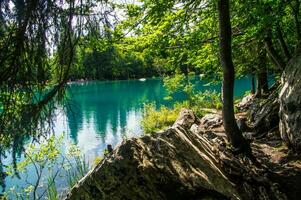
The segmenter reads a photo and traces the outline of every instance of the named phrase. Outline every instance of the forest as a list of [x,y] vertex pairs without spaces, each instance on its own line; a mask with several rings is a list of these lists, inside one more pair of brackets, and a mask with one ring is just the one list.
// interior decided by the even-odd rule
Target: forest
[[301,95],[301,13],[300,0],[60,0],[0,0],[0,199],[75,199],[271,199],[297,199],[301,193],[301,117],[300,113]]

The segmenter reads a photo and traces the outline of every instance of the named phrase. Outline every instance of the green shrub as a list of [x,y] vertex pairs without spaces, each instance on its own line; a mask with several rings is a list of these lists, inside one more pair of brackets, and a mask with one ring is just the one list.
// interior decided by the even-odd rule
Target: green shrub
[[177,118],[179,113],[182,108],[187,108],[192,110],[196,115],[200,117],[206,114],[211,111],[212,113],[212,109],[218,110],[222,108],[222,104],[221,97],[220,93],[213,91],[209,91],[199,92],[195,91],[195,85],[191,83],[189,79],[182,74],[177,74],[170,77],[164,77],[164,86],[167,91],[167,97],[164,98],[167,100],[173,100],[176,93],[181,92],[185,94],[187,100],[175,102],[172,107],[161,106],[157,109],[154,103],[144,105],[144,114],[143,119],[141,123],[143,129],[146,134],[153,133],[163,130],[172,125]]
[[219,93],[215,91],[212,92],[207,90],[206,91],[195,94],[191,97],[193,102],[193,106],[197,106],[203,108],[217,109],[218,110],[222,108],[222,104],[221,97],[220,93]]
[[168,127],[169,126],[171,126],[176,119],[178,115],[180,109],[176,108],[172,109],[167,108],[166,106],[162,106],[157,110],[154,103],[150,104],[145,104],[143,114],[144,116],[141,122],[142,127],[144,131],[146,134],[153,133],[157,132]]
[[183,102],[177,102],[170,108],[164,106],[160,106],[157,110],[154,103],[144,105],[143,118],[141,124],[143,130],[145,134],[154,133],[167,128],[173,124],[177,118],[182,108],[190,109],[199,117],[201,117],[208,113],[212,112],[211,108],[212,109],[220,110],[222,106],[220,94],[215,92],[204,91],[206,92],[201,92],[191,96],[191,100],[181,101]]
[[168,99],[173,99],[173,98],[175,94],[176,93],[184,90],[185,86],[185,80],[186,78],[184,74],[175,74],[174,76],[170,76],[164,77],[163,82],[164,88],[166,89],[167,93],[167,97],[164,98]]

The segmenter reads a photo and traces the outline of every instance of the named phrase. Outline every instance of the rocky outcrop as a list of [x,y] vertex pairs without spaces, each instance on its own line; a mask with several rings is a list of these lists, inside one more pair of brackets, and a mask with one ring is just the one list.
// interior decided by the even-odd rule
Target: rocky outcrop
[[284,72],[282,76],[282,86],[281,90],[279,94],[280,106],[280,110],[279,114],[280,118],[280,132],[282,139],[286,141],[294,150],[301,151],[301,49],[299,48],[295,56],[291,59]]
[[273,90],[267,99],[259,100],[256,101],[258,102],[253,102],[253,105],[250,106],[250,115],[251,127],[253,128],[256,135],[261,137],[265,135],[270,131],[274,129],[278,129],[279,123],[279,102],[278,98],[279,88],[276,88],[278,89]]
[[202,119],[201,117],[200,124],[206,129],[211,129],[222,125],[223,124],[222,117],[221,115],[217,114],[209,114],[205,115]]
[[173,127],[181,126],[188,129],[196,122],[197,118],[191,110],[183,108],[180,113],[179,116],[175,122],[174,121]]
[[242,98],[242,100],[238,103],[236,107],[239,109],[237,110],[244,111],[249,109],[249,108],[252,104],[255,97],[255,95],[251,94],[249,95],[248,95]]
[[277,199],[286,199],[285,195],[280,192],[278,185],[270,181],[266,175],[264,170],[260,170],[255,167],[249,158],[242,156],[234,156],[231,151],[226,148],[227,144],[224,138],[216,135],[212,132],[210,136],[201,132],[189,130],[189,126],[193,125],[194,116],[191,111],[183,110],[180,117],[172,127],[164,132],[152,135],[146,135],[142,137],[129,139],[125,141],[111,153],[76,185],[72,189],[66,199],[71,200],[110,199],[152,199],[156,200],[165,199]]
[[243,118],[237,120],[237,123],[240,129],[248,139],[257,139],[263,137],[270,132],[278,129],[279,123],[279,102],[278,98],[279,90],[279,85],[275,84],[270,90],[270,94],[267,94],[267,98],[255,98],[254,95],[249,95],[243,98],[241,102],[237,106],[238,110],[242,112],[247,112],[247,119]]

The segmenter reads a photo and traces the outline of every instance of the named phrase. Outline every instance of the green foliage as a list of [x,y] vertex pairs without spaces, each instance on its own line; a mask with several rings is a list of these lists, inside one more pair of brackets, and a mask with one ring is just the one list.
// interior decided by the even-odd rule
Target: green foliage
[[177,117],[180,110],[180,107],[175,107],[174,109],[170,109],[164,106],[161,106],[157,111],[155,104],[145,104],[144,109],[144,115],[142,120],[141,123],[144,133],[148,134],[150,133],[154,133],[164,129],[173,124]]
[[86,160],[82,157],[78,148],[74,145],[71,146],[65,156],[59,151],[63,146],[62,139],[63,141],[64,134],[58,138],[51,136],[45,141],[38,145],[29,144],[27,148],[26,147],[24,159],[18,163],[16,167],[11,166],[7,166],[7,175],[11,177],[24,177],[33,176],[37,178],[32,182],[23,179],[24,183],[22,187],[18,186],[11,188],[4,194],[7,198],[17,199],[37,199],[44,198],[47,194],[47,199],[56,200],[60,198],[56,185],[56,181],[59,179],[66,179],[71,187],[88,172],[89,166]]
[[[212,92],[207,90],[203,92],[199,92],[195,94],[195,95],[191,97],[193,102],[194,102],[194,106],[201,107],[199,108],[204,108],[217,109],[218,110],[222,108],[221,95],[221,94],[215,91]],[[198,109],[194,109],[197,111],[198,111]]]
[[68,184],[70,188],[74,186],[77,182],[79,180],[86,175],[89,170],[89,165],[86,160],[85,157],[81,157],[80,151],[76,145],[72,145],[69,150],[68,155],[69,159],[67,159],[69,166],[67,165],[66,169],[68,181]]
[[164,81],[164,86],[166,90],[168,95],[165,100],[170,100],[174,98],[174,97],[177,93],[181,93],[185,95],[186,100],[190,107],[198,106],[201,107],[219,109],[221,108],[221,98],[220,94],[214,91],[213,92],[207,91],[202,92],[196,91],[196,85],[192,83],[192,82],[189,77],[187,77],[183,74],[176,74],[176,75],[169,77],[165,77],[163,81]]
[[[154,69],[147,56],[143,56],[140,52],[136,52],[131,48],[136,48],[136,46],[132,46],[133,38],[124,38],[121,44],[119,42],[106,44],[100,48],[96,48],[104,43],[104,39],[99,39],[92,43],[88,41],[85,45],[78,49],[76,55],[76,65],[72,70],[71,68],[70,77],[72,79],[92,79],[101,80],[124,79],[139,78],[144,77],[148,77],[158,75]],[[83,38],[83,40],[89,40],[89,38]]]
[[141,124],[143,129],[146,134],[158,132],[159,131],[165,129],[173,124],[177,118],[181,109],[186,108],[191,109],[194,113],[200,117],[209,112],[210,112],[210,109],[214,109],[219,110],[222,106],[221,98],[220,94],[214,91],[212,93],[211,91],[197,92],[195,90],[195,86],[183,75],[179,74],[172,77],[168,77],[164,79],[164,85],[168,93],[168,100],[172,99],[174,95],[178,92],[183,92],[186,96],[186,100],[179,102],[175,102],[172,107],[168,107],[161,105],[158,110],[154,103],[144,105],[144,109],[143,111],[144,115]]
[[173,98],[173,97],[176,93],[184,90],[185,85],[184,83],[186,78],[184,74],[176,74],[173,76],[168,76],[163,79],[164,84],[164,88],[166,89],[168,96],[167,95],[166,100],[174,99]]
[[94,159],[92,167],[94,168],[96,166],[100,163],[102,162],[103,158],[104,157],[98,157],[100,156],[97,157]]
[[59,194],[57,190],[56,186],[53,180],[55,180],[56,177],[54,176],[49,176],[47,180],[47,188],[48,186],[47,195],[47,199],[50,200],[55,200],[59,199]]

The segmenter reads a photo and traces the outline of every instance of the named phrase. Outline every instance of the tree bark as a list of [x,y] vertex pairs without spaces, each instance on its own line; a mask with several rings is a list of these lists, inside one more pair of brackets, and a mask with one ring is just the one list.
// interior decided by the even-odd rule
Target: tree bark
[[265,45],[270,58],[271,58],[272,62],[279,68],[279,70],[283,71],[285,67],[285,63],[274,48],[272,42],[271,36],[270,35],[265,38]]
[[254,74],[252,74],[251,79],[251,94],[255,94],[255,79]]
[[234,114],[233,97],[234,82],[235,78],[235,73],[232,59],[231,46],[231,27],[229,5],[229,0],[218,0],[219,25],[219,34],[220,58],[223,71],[222,98],[223,106],[222,111],[224,128],[228,138],[232,144],[234,148],[238,148],[240,149],[245,147],[246,142],[241,133],[237,125]]
[[297,37],[300,42],[301,38],[301,30],[299,18],[300,2],[299,0],[296,0],[295,7],[290,1],[290,5],[292,10],[294,14],[294,18],[295,22],[296,30]]
[[258,47],[259,51],[258,56],[258,67],[256,75],[257,77],[256,93],[255,96],[257,97],[261,97],[263,93],[267,93],[269,89],[268,86],[267,69],[266,64],[267,66],[266,57],[266,50],[263,48],[262,50],[262,43],[259,43]]
[[290,60],[291,56],[287,45],[284,39],[282,31],[280,25],[278,24],[276,28],[278,39],[284,54],[287,60]]

